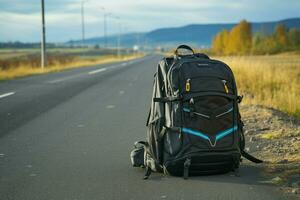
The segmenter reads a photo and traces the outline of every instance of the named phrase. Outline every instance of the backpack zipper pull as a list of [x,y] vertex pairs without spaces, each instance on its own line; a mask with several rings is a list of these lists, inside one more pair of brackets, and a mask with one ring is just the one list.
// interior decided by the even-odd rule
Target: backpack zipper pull
[[194,98],[191,98],[189,102],[190,106],[189,104],[190,112],[189,113],[191,118],[195,117],[194,116],[195,109],[194,102]]
[[186,92],[189,92],[191,87],[190,83],[190,79],[187,79],[186,81],[185,88]]
[[228,82],[226,80],[222,80],[226,94],[227,93],[228,95],[229,91],[229,90],[226,83]]
[[189,102],[190,104],[194,104],[194,99],[192,97]]

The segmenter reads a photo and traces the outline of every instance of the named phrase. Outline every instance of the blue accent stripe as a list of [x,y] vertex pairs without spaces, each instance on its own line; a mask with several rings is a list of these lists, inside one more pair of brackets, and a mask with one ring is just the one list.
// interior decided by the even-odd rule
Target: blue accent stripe
[[233,132],[237,130],[237,126],[235,126],[231,128],[221,132],[216,135],[216,139],[217,141]]
[[[201,132],[197,131],[187,128],[182,128],[182,131],[188,134],[190,134],[201,137],[202,138],[211,142],[210,138],[205,134]],[[215,141],[217,141],[228,135],[237,130],[237,126],[234,126],[234,127],[227,129],[217,134],[216,133],[216,137]]]
[[183,111],[188,112],[190,112],[190,109],[186,108],[183,108]]
[[209,140],[210,140],[208,136],[203,133],[202,133],[198,131],[193,130],[188,128],[182,128],[182,131],[186,133],[201,137],[204,139]]

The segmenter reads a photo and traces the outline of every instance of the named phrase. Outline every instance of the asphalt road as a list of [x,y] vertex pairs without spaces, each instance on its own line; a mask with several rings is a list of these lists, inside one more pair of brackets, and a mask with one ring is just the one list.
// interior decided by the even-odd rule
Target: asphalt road
[[200,199],[261,200],[293,199],[279,192],[276,187],[263,183],[264,179],[259,175],[261,171],[258,166],[243,164],[240,171],[241,177],[236,177],[230,174],[196,177],[185,180],[179,177],[170,177],[153,173],[148,181],[142,180],[144,170],[131,167],[129,156],[134,141],[144,139],[146,134],[145,123],[151,94],[153,75],[160,56],[152,55],[134,61],[89,67],[42,75],[28,77],[4,82],[0,82],[0,199],[33,200],[53,199],[57,200],[138,199]]

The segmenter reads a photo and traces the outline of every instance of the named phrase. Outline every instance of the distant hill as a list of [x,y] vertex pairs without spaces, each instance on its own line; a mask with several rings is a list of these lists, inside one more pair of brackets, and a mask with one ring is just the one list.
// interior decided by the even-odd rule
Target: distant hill
[[[202,46],[207,47],[211,45],[211,40],[217,33],[223,29],[230,29],[237,24],[234,23],[227,23],[222,24],[193,24],[181,27],[167,28],[163,28],[144,33],[131,33],[122,35],[121,40],[122,46],[131,47],[134,45],[138,44],[141,46],[145,45],[153,47],[160,46],[164,47],[169,46],[173,46],[178,44],[185,43],[198,46]],[[278,23],[284,24],[288,28],[296,28],[300,29],[300,18],[292,18],[278,21],[270,22],[252,22],[252,31],[255,32],[261,31],[265,33],[271,33],[274,29]],[[103,47],[104,41],[104,37],[98,37],[96,38],[92,38],[86,39],[85,43],[87,44],[94,45],[98,44]],[[108,46],[117,46],[117,36],[109,36],[108,39]],[[72,41],[73,44],[80,44],[82,41]],[[68,42],[69,45],[72,42]]]

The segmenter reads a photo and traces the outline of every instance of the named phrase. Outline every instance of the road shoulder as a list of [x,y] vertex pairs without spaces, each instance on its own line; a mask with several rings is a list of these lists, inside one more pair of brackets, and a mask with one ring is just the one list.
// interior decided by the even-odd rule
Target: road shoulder
[[266,183],[274,184],[280,187],[280,189],[284,191],[300,197],[300,141],[300,120],[290,116],[280,111],[274,109],[261,106],[251,105],[241,106],[241,112],[245,126],[244,128],[246,139],[246,151],[250,152],[265,161],[263,165],[264,171],[264,175],[268,180]]

